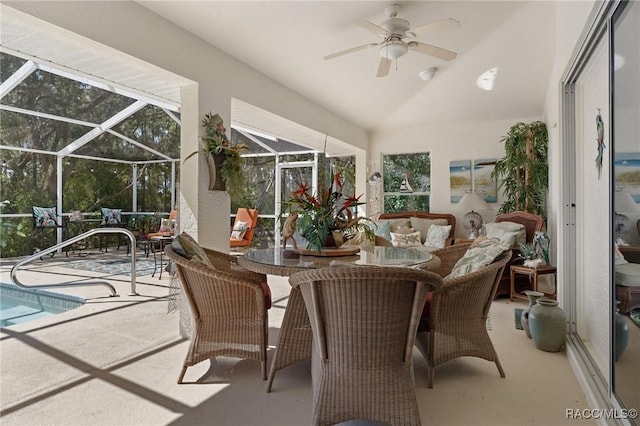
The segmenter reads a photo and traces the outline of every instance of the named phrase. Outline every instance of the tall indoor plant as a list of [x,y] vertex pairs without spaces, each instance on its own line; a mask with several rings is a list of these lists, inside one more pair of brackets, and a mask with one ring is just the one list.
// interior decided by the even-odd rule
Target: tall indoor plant
[[520,122],[512,126],[501,141],[505,143],[505,156],[497,161],[491,176],[497,180],[499,187],[503,189],[504,200],[498,212],[505,213],[520,210],[539,215],[545,217],[545,199],[548,187],[548,166],[547,162],[548,150],[548,136],[546,123],[539,121],[528,123]]
[[[239,153],[248,148],[243,144],[231,144],[227,136],[223,121],[219,114],[213,114],[209,111],[202,120],[202,125],[205,129],[205,134],[201,140],[202,152],[207,156],[206,159],[209,170],[209,177],[210,179],[209,190],[226,190],[232,196],[241,194],[244,187],[245,178],[243,166],[243,160]],[[186,157],[185,161],[195,155],[199,151],[195,151]]]

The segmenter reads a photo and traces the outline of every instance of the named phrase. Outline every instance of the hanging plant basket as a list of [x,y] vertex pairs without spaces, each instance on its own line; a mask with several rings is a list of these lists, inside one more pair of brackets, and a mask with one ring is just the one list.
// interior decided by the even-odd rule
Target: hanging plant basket
[[[241,143],[235,144],[231,144],[225,133],[226,129],[224,127],[222,118],[217,114],[207,113],[202,121],[202,125],[206,130],[206,134],[201,140],[202,151],[205,155],[209,177],[208,189],[214,191],[227,191],[231,197],[240,197],[245,189],[245,180],[242,157],[240,156],[240,152],[246,150],[247,146]],[[198,151],[194,151],[185,158],[185,162],[190,158],[198,153]]]
[[207,164],[209,172],[209,182],[208,189],[215,191],[225,191],[226,187],[224,178],[222,176],[221,170],[223,165],[224,159],[224,155],[216,155],[210,153],[207,157]]

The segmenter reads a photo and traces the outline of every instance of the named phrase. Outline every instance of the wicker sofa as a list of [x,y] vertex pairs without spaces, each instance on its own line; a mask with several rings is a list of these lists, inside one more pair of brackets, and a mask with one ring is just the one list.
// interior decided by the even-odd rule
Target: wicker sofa
[[[455,244],[459,242],[466,243],[471,242],[466,238],[454,238],[456,226],[456,218],[453,214],[443,213],[435,213],[420,211],[412,211],[408,212],[384,213],[379,215],[377,222],[384,220],[394,221],[397,226],[402,226],[402,219],[406,220],[405,224],[411,224],[411,218],[426,219],[430,220],[443,219],[451,226],[449,237],[445,243],[445,247]],[[516,211],[509,213],[501,214],[496,216],[495,222],[512,222],[522,224],[526,232],[526,243],[533,243],[534,233],[543,229],[544,222],[541,216],[522,211]],[[510,266],[513,264],[518,264],[522,262],[519,258],[519,248],[515,245],[512,249],[512,255],[510,260],[505,267],[496,292],[496,297],[510,295]],[[391,245],[391,242],[379,236],[376,236],[375,245],[380,246]],[[526,277],[519,277],[516,283],[516,288],[528,285],[526,281]],[[359,243],[356,238],[351,244]],[[424,234],[422,237],[424,242]]]
[[[445,213],[435,213],[420,211],[412,211],[408,212],[386,213],[379,214],[378,221],[386,220],[391,221],[396,223],[396,226],[402,226],[404,218],[406,220],[405,224],[414,225],[418,224],[418,226],[411,226],[420,231],[422,240],[424,242],[426,235],[426,229],[419,229],[420,227],[419,223],[427,224],[426,220],[431,221],[440,219],[445,223],[451,226],[449,237],[444,245],[451,245],[454,240],[454,236],[456,225],[456,219],[454,215]],[[391,243],[377,236],[376,241],[376,245],[391,245]],[[412,223],[412,218],[415,218]]]

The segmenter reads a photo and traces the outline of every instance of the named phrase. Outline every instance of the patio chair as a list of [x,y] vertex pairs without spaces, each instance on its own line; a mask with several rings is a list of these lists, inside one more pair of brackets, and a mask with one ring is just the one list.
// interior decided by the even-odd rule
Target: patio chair
[[[262,378],[266,381],[267,373],[268,316],[267,312],[271,305],[271,296],[265,275],[249,271],[239,266],[236,258],[225,253],[199,248],[200,254],[188,259],[176,253],[171,246],[167,246],[164,253],[174,264],[186,299],[190,307],[192,317],[191,342],[177,382],[182,384],[187,368],[216,356],[238,357],[259,360],[262,365]],[[175,239],[184,244],[182,235]],[[188,253],[193,251],[189,248],[184,251]]]
[[489,311],[504,269],[513,254],[509,249],[491,263],[473,272],[454,278],[447,277],[456,261],[465,253],[470,244],[461,244],[443,248],[432,253],[441,259],[441,266],[435,271],[445,276],[443,285],[433,291],[428,304],[428,316],[422,316],[416,340],[416,345],[426,360],[428,369],[428,387],[433,388],[435,367],[462,356],[479,357],[495,363],[502,378],[505,374],[486,328]]
[[[141,246],[147,258],[154,249],[153,237],[163,237],[172,236],[175,234],[176,222],[178,215],[177,210],[173,209],[169,214],[168,219],[161,219],[159,229],[155,232],[150,232],[145,234],[141,234],[140,237],[136,236],[137,245]],[[163,250],[163,247],[159,248]]]
[[160,227],[157,232],[151,232],[146,234],[146,239],[150,239],[155,236],[165,236],[169,235],[170,236],[174,235],[175,229],[175,225],[177,218],[177,210],[171,210],[169,214],[168,219],[161,219]]
[[[101,208],[101,222],[100,226],[103,227],[114,228],[118,228],[125,227],[125,224],[122,223],[122,209],[105,208]],[[117,250],[119,250],[121,243],[121,234],[100,234],[100,248],[101,250],[104,243],[105,253],[108,252],[108,248],[109,238],[113,236],[117,239]]]
[[247,247],[251,245],[257,224],[259,213],[257,209],[238,208],[234,223],[230,237],[230,248]]
[[[55,232],[58,228],[62,228],[64,233],[66,227],[61,219],[58,216],[56,207],[41,207],[33,206],[32,211],[33,227],[34,233],[32,241],[32,251],[35,252],[55,244]],[[54,243],[49,245],[46,239],[50,232],[52,232],[54,236]],[[56,253],[54,252],[49,256],[53,257]]]
[[313,334],[312,366],[313,388],[313,425],[332,425],[349,420],[364,419],[398,425],[419,425],[420,421],[412,373],[412,350],[419,320],[427,291],[439,287],[443,280],[434,273],[406,267],[342,266],[301,271],[292,275],[289,280],[293,288],[299,287],[303,295]]

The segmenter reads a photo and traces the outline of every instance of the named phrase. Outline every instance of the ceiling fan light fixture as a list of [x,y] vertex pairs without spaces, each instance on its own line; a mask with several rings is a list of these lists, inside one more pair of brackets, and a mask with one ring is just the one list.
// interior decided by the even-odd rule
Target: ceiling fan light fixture
[[430,80],[434,77],[436,72],[439,69],[436,67],[431,67],[429,68],[424,70],[419,73],[420,78],[426,81]]
[[400,40],[392,40],[383,44],[379,49],[379,55],[389,60],[395,60],[404,55],[408,53],[408,48],[407,44]]

